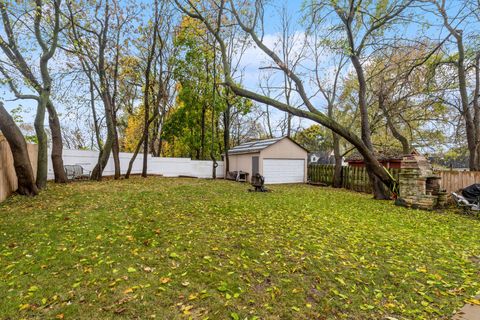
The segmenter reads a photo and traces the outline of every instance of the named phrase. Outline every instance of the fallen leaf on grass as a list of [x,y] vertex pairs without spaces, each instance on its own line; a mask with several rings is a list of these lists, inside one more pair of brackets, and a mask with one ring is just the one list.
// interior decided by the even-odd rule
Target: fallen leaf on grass
[[171,278],[166,277],[162,277],[161,279],[160,277],[160,282],[163,284],[165,284],[171,281]]

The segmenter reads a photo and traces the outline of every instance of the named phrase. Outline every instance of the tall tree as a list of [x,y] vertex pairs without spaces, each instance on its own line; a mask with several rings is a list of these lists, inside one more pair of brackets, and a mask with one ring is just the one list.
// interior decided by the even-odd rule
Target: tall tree
[[[311,21],[308,28],[309,41],[307,41],[308,51],[307,55],[312,56],[315,67],[311,78],[314,85],[327,104],[327,116],[334,119],[337,119],[339,112],[341,85],[342,76],[348,61],[347,56],[340,48],[342,48],[343,39],[325,38],[318,29],[322,27],[314,21]],[[341,149],[341,137],[336,133],[332,131],[331,147],[334,155],[335,163],[333,182],[334,187],[342,187],[342,171],[343,157]],[[332,56],[328,64],[325,64],[326,56]]]
[[[456,69],[457,84],[461,107],[459,109],[461,115],[464,120],[465,131],[469,157],[469,170],[476,171],[480,170],[480,106],[478,102],[478,87],[480,86],[478,74],[478,60],[480,56],[480,50],[477,48],[469,51],[465,43],[467,35],[463,29],[468,28],[468,24],[472,24],[476,26],[476,35],[478,38],[478,13],[480,5],[477,1],[460,1],[457,8],[448,7],[450,2],[443,0],[426,0],[422,2],[430,3],[434,7],[434,11],[448,32],[448,34],[443,42],[444,46],[448,45],[448,39],[452,41],[456,50],[450,52],[449,62],[452,62]],[[470,74],[469,70],[474,70],[474,75]],[[470,90],[472,83],[474,88]],[[472,21],[472,19],[477,19],[477,21]],[[433,11],[428,9],[429,12]]]
[[[0,47],[10,63],[6,67],[5,63],[1,66],[0,71],[8,82],[11,90],[18,99],[32,99],[37,101],[37,110],[35,120],[35,126],[38,142],[38,162],[36,184],[40,189],[46,186],[48,162],[47,138],[44,128],[45,115],[47,110],[49,114],[49,123],[52,135],[52,150],[51,157],[56,182],[67,182],[63,166],[62,152],[63,146],[61,128],[57,112],[51,99],[52,81],[48,64],[53,57],[58,47],[59,35],[61,27],[60,22],[60,10],[61,0],[53,0],[47,4],[40,0],[36,0],[33,9],[33,29],[26,30],[32,30],[33,36],[28,35],[25,41],[35,41],[40,53],[40,58],[29,64],[19,44],[19,38],[22,33],[19,29],[22,25],[11,22],[12,10],[22,10],[11,3],[4,1],[0,1],[0,10],[6,39],[0,35]],[[20,86],[15,80],[13,70],[19,72],[23,80]],[[19,86],[33,89],[34,94],[22,94]],[[51,18],[53,25],[48,27],[48,15],[46,11],[53,12]],[[39,77],[33,72],[36,61],[38,61]],[[25,7],[20,7],[24,10],[30,11]]]
[[[372,141],[367,99],[367,82],[362,59],[363,61],[368,42],[385,33],[387,27],[400,17],[402,13],[409,7],[413,0],[399,0],[383,1],[379,4],[357,0],[346,0],[342,1],[334,1],[331,5],[338,16],[341,22],[347,41],[347,49],[348,55],[355,70],[359,87],[358,94],[358,100],[361,119],[361,134],[362,140],[367,148],[374,153],[374,147]],[[383,190],[382,181],[373,173],[372,164],[367,161],[365,162],[376,197],[380,198],[382,194],[386,194]],[[317,10],[323,10],[322,6],[319,2]]]
[[140,109],[143,109],[143,124],[142,133],[129,164],[129,168],[125,177],[128,178],[131,172],[135,158],[142,144],[144,148],[142,176],[147,177],[147,160],[149,154],[159,156],[162,148],[161,134],[163,129],[163,121],[173,95],[172,77],[173,73],[173,61],[177,51],[173,45],[173,29],[176,17],[169,2],[155,2],[155,7],[151,21],[145,29],[139,45],[140,51],[145,52],[146,58],[146,63],[143,74],[143,102]]
[[177,82],[178,89],[177,106],[169,114],[165,123],[164,136],[167,141],[176,140],[177,149],[183,144],[182,155],[204,160],[212,157],[212,144],[214,148],[213,152],[216,157],[220,152],[219,145],[214,142],[219,122],[219,117],[225,106],[225,100],[216,98],[218,92],[215,83],[220,83],[218,68],[219,64],[215,63],[214,41],[203,25],[194,19],[184,16],[175,38],[175,44],[179,49],[179,53],[175,59],[174,78]]
[[147,64],[145,70],[145,83],[143,103],[144,109],[144,125],[143,138],[144,142],[143,156],[142,177],[147,177],[147,172],[149,149],[149,126],[151,122],[150,119],[150,105],[149,107],[150,99],[150,94],[151,86],[150,81],[152,64],[156,54],[157,36],[159,22],[158,1],[156,0],[154,2],[154,13],[153,34],[150,47],[148,51],[147,58]]
[[89,79],[91,86],[100,97],[104,108],[103,112],[106,128],[106,138],[100,149],[98,161],[92,172],[91,179],[100,180],[104,169],[112,153],[115,167],[115,178],[120,178],[119,141],[117,127],[118,118],[117,113],[119,109],[118,102],[118,84],[120,56],[124,53],[125,49],[122,43],[129,43],[125,40],[126,32],[137,13],[130,5],[121,6],[120,2],[116,0],[107,0],[92,4],[85,2],[67,2],[69,26],[67,37],[69,41],[69,47],[67,51],[78,59],[85,74]]

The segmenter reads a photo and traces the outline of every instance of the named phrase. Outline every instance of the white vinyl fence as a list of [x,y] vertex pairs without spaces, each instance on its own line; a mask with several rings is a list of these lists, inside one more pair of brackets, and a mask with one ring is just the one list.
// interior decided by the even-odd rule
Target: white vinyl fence
[[[162,175],[168,177],[172,177],[185,176],[201,178],[212,178],[212,161],[191,160],[190,158],[176,158],[152,157],[148,155],[148,174]],[[98,151],[72,150],[63,149],[63,157],[64,165],[80,165],[85,169],[91,171],[97,163],[98,155]],[[127,171],[129,162],[132,157],[133,153],[120,153],[120,160],[121,174],[124,175]],[[141,173],[143,164],[143,154],[138,154],[132,168],[132,174],[137,174]],[[112,154],[103,172],[103,176],[114,176],[114,166]],[[223,161],[218,161],[218,166],[216,169],[216,174],[217,178],[224,178],[224,165]],[[52,164],[49,157],[48,170],[48,179],[53,179],[54,177]]]

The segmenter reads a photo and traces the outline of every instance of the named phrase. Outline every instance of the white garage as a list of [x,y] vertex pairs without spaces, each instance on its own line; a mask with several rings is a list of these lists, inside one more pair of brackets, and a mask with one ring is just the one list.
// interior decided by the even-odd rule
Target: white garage
[[306,182],[307,162],[308,151],[291,139],[287,137],[254,141],[242,144],[231,149],[228,152],[229,172],[240,171],[248,173],[248,182],[253,174],[259,173],[265,177],[265,184],[300,183]]
[[263,173],[265,180],[269,183],[303,183],[305,180],[305,171],[304,173],[305,159],[263,159]]

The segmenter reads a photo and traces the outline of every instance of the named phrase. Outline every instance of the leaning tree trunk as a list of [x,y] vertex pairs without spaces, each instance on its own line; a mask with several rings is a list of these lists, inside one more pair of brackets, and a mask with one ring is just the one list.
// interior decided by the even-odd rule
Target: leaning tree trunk
[[48,170],[48,157],[47,140],[47,136],[45,132],[44,125],[48,96],[46,97],[44,92],[40,96],[37,106],[37,111],[34,123],[34,125],[38,142],[38,155],[36,184],[39,189],[42,189],[46,187],[47,178]]
[[128,168],[125,175],[125,179],[129,179],[131,172],[133,168],[133,165],[136,159],[142,145],[144,145],[145,137],[145,136],[143,133],[142,136],[137,145],[132,156],[132,157],[129,162]]
[[20,130],[10,115],[6,110],[0,101],[0,130],[5,137],[10,147],[13,157],[15,170],[18,181],[18,187],[17,192],[22,195],[32,196],[37,195],[39,191],[35,183],[35,179],[29,156],[26,142]]
[[51,131],[52,141],[52,149],[51,153],[52,165],[54,173],[54,178],[56,183],[66,183],[68,180],[64,169],[63,160],[62,153],[63,155],[63,143],[60,123],[59,120],[58,115],[51,101],[47,102],[47,108],[49,116],[49,126]]
[[[131,159],[130,159],[127,171],[125,175],[125,179],[129,179],[133,166],[134,163],[137,157],[139,152],[142,145],[145,146],[146,132],[148,135],[148,130],[146,131],[144,130],[140,139],[135,149]],[[146,124],[147,129],[148,129],[153,121],[155,121],[158,116],[158,113],[155,113],[148,121]]]
[[355,134],[353,132],[342,126],[330,117],[325,116],[321,113],[316,113],[304,111],[296,108],[292,108],[269,98],[253,92],[236,85],[234,81],[227,76],[226,79],[226,83],[233,92],[239,96],[247,98],[263,103],[271,105],[279,110],[292,112],[295,116],[307,118],[320,124],[333,131],[353,145],[363,157],[366,165],[368,162],[371,173],[389,189],[392,190],[396,187],[396,181],[387,173],[385,169],[375,156],[373,152],[367,147],[366,143]]
[[107,93],[104,93],[103,101],[105,105],[105,118],[107,126],[107,138],[103,147],[99,154],[98,162],[92,171],[91,180],[96,180],[101,181],[104,169],[107,164],[113,147],[115,130],[113,123],[112,114],[112,110],[111,106],[110,99]]
[[91,180],[95,180],[99,181],[102,180],[103,171],[107,164],[113,147],[113,135],[114,134],[109,131],[107,133],[107,138],[103,148],[100,152],[99,155],[98,161],[93,170],[92,169]]
[[[375,173],[376,170],[378,170],[378,167],[376,168],[374,163],[372,163],[366,162],[365,165],[369,178],[371,182],[374,198],[378,200],[390,200],[391,196],[390,192],[383,182],[378,177]],[[383,170],[387,170],[382,166],[379,168],[383,168]]]

